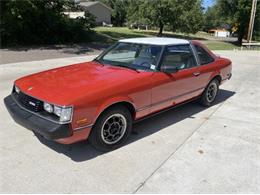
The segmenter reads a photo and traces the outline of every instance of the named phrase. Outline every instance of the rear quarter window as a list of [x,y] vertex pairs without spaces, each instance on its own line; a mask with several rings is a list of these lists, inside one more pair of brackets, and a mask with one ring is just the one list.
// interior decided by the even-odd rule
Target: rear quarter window
[[203,65],[208,64],[214,61],[214,59],[205,49],[198,45],[194,45],[199,59],[202,66]]

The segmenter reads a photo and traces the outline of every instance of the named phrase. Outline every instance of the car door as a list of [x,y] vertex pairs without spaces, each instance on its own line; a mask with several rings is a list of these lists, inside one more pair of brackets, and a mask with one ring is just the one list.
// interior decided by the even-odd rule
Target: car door
[[185,45],[180,45],[168,46],[166,47],[161,60],[160,67],[161,70],[165,68],[176,68],[176,72],[171,73],[167,73],[160,71],[153,74],[152,78],[153,82],[152,95],[152,101],[151,112],[155,112],[170,106],[180,103],[197,96],[201,93],[203,89],[198,85],[200,81],[199,80],[200,73],[198,70],[198,62],[197,62],[192,48],[190,44]]
[[197,83],[199,87],[204,88],[205,88],[211,79],[212,77],[216,72],[217,69],[218,71],[217,65],[215,62],[215,58],[211,55],[209,50],[202,45],[198,43],[194,43],[193,46],[195,53],[197,56],[199,64],[197,71],[199,74]]

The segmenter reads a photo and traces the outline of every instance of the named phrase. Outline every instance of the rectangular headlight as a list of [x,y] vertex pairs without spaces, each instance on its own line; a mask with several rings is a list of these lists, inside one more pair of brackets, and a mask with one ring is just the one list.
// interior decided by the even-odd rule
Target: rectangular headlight
[[72,114],[72,108],[70,107],[68,108],[63,108],[61,109],[60,118],[60,122],[67,122],[71,120]]
[[15,84],[14,88],[16,93],[19,94],[20,92],[19,86],[18,88]]
[[48,103],[44,102],[44,107],[43,105],[44,110],[48,112],[48,113],[52,113],[53,111],[53,105],[52,105]]
[[70,107],[62,107],[54,105],[49,104],[45,102],[44,103],[44,110],[50,113],[54,114],[59,117],[59,122],[69,122],[71,120],[72,116],[72,108]]
[[54,105],[54,111],[53,111],[55,115],[59,116],[60,117],[62,109],[61,107],[57,106]]

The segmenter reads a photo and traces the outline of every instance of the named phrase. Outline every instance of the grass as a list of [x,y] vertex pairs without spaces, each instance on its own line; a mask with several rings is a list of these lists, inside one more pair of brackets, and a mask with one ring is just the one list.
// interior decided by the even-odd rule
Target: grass
[[237,44],[231,42],[217,41],[205,41],[204,43],[209,49],[214,50],[232,50],[240,48],[240,47],[236,45]]
[[[93,43],[111,44],[121,39],[130,38],[142,37],[146,37],[157,36],[158,31],[152,30],[136,30],[129,29],[125,27],[95,27],[94,31],[90,37]],[[239,47],[238,46],[231,42],[220,41],[216,40],[210,40],[210,36],[207,35],[207,33],[200,32],[195,34],[191,34],[175,33],[167,31],[163,33],[163,37],[167,37],[180,38],[192,40],[194,39],[202,41],[205,45],[207,45],[209,49],[214,50],[231,50],[236,49]]]
[[[109,43],[117,41],[120,39],[129,38],[144,37],[148,37],[157,36],[158,32],[159,31],[151,30],[141,30],[131,29],[124,27],[96,27],[95,29],[94,40],[98,40],[99,43],[101,39],[103,41],[106,43]],[[183,39],[195,39],[204,40],[204,38],[194,35],[188,35],[180,33],[174,33],[167,31],[166,30],[163,34],[164,37],[185,38]],[[100,39],[95,39],[98,38]]]
[[146,37],[151,36],[151,35],[143,33],[140,33],[130,29],[121,27],[96,27],[94,30],[94,31],[91,38],[93,43],[97,42],[98,43],[103,42],[101,43],[108,44],[113,43],[121,39],[139,37]]

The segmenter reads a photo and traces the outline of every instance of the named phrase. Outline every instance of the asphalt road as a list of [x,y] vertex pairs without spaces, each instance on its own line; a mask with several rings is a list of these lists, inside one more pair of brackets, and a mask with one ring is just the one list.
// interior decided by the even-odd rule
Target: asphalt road
[[[221,90],[215,105],[209,108],[203,108],[195,103],[191,103],[148,119],[135,125],[134,129],[136,133],[132,134],[128,143],[120,149],[104,154],[96,151],[84,141],[70,146],[62,145],[53,142],[47,141],[18,125],[12,120],[4,106],[2,100],[0,104],[0,193],[7,193],[260,193],[260,92],[259,88],[260,78],[260,52],[248,51],[217,51],[222,56],[229,57],[233,62],[233,78],[221,86]],[[90,60],[93,56],[66,58],[39,61],[15,63],[0,66],[0,100],[9,94],[14,80],[20,76],[54,67]]]
[[36,61],[50,59],[62,58],[75,57],[82,57],[88,55],[96,55],[100,53],[107,47],[106,45],[90,44],[75,44],[73,45],[57,45],[30,47],[20,47],[16,48],[0,49],[0,65],[3,64],[19,62],[23,62]]

